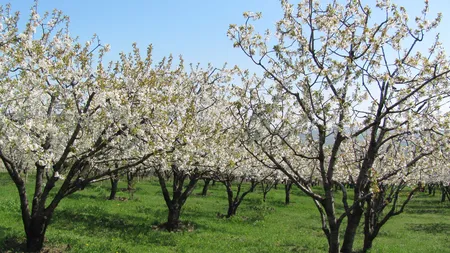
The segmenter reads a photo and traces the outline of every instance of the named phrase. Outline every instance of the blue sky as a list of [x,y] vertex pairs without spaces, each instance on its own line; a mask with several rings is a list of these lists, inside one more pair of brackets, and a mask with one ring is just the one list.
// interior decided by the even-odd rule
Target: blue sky
[[[226,35],[229,24],[234,23],[241,24],[244,20],[241,14],[245,11],[262,11],[263,19],[256,24],[259,29],[274,28],[274,24],[281,16],[281,9],[278,0],[130,0],[126,1],[108,0],[40,0],[38,10],[42,12],[56,8],[70,16],[71,22],[70,28],[72,35],[79,36],[81,41],[88,40],[94,33],[98,34],[103,43],[109,43],[112,49],[108,56],[108,60],[115,60],[121,51],[130,52],[132,42],[137,42],[139,47],[143,50],[151,43],[154,47],[155,61],[171,53],[176,56],[182,54],[186,62],[206,64],[210,62],[217,66],[221,66],[225,61],[232,65],[238,64],[247,68],[252,66],[249,60],[237,49],[233,48],[232,43]],[[431,17],[438,11],[443,12],[444,16],[440,30],[444,44],[450,51],[450,39],[445,30],[450,23],[450,0],[429,0]],[[400,5],[405,6],[412,16],[420,13],[424,0],[392,0]],[[11,0],[12,8],[21,12],[24,19],[28,16],[33,0]],[[0,4],[4,4],[10,1],[0,0]],[[368,0],[367,2],[373,2],[376,0]]]

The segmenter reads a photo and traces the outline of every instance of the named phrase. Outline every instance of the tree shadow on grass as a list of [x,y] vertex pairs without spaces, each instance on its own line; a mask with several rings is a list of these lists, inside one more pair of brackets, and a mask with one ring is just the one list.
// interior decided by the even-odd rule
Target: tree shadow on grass
[[450,214],[450,208],[449,210],[450,205],[443,204],[435,200],[429,199],[427,200],[421,199],[417,201],[409,204],[408,204],[405,210],[406,213],[417,214]]
[[444,214],[448,212],[449,211],[442,208],[423,208],[425,207],[419,208],[409,208],[407,207],[405,211],[405,213],[414,214]]
[[0,226],[0,252],[19,252],[24,250],[23,243],[24,242],[24,238],[20,238],[16,236],[12,236],[13,232],[13,229],[6,227]]
[[408,229],[419,232],[423,232],[431,234],[450,234],[450,224],[436,223],[430,223],[428,224],[408,224]]
[[129,242],[158,244],[166,246],[174,245],[175,242],[170,234],[166,233],[162,233],[154,230],[154,221],[140,217],[123,214],[110,214],[98,209],[90,211],[85,209],[84,208],[82,214],[77,210],[71,210],[67,209],[55,213],[51,226],[56,227],[61,230],[69,230],[77,234],[84,236],[104,238],[104,237],[117,238]]
[[269,199],[265,202],[270,206],[280,208],[286,208],[291,205],[294,204],[295,204],[299,201],[290,201],[290,204],[286,205],[287,204],[283,201],[285,200],[277,199]]
[[[24,252],[26,251],[25,238],[13,237],[0,238],[0,252]],[[3,228],[0,227],[0,233]]]
[[[26,248],[26,238],[23,236],[19,236],[17,232],[14,229],[0,226],[0,252],[4,253],[21,252],[28,252]],[[67,246],[63,245],[64,246],[56,245],[58,246],[50,245],[52,246],[44,245],[44,248],[39,253],[61,253],[67,251]]]
[[79,194],[75,193],[68,196],[67,195],[67,199],[78,200],[88,199],[97,200],[106,200],[108,196],[104,195],[99,195],[83,194]]
[[[106,238],[119,238],[124,241],[133,242],[140,244],[154,244],[164,246],[175,246],[176,242],[174,234],[159,230],[158,225],[164,222],[167,214],[166,210],[158,209],[142,209],[146,216],[134,216],[126,213],[120,214],[113,214],[105,212],[103,209],[88,206],[81,209],[72,209],[61,210],[55,213],[51,226],[63,230],[72,231],[77,234],[84,236]],[[190,230],[195,231],[196,229],[207,230],[214,230],[214,228],[191,221],[192,216],[190,214],[188,220],[181,219],[184,223],[189,224]],[[150,213],[153,211],[153,215]]]

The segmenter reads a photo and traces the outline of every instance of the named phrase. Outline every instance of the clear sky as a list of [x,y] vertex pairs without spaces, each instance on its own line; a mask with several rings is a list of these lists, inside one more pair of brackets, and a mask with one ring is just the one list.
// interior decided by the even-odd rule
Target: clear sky
[[[210,62],[217,66],[221,66],[225,61],[232,65],[238,64],[245,67],[253,66],[240,50],[233,48],[232,43],[226,35],[229,24],[233,23],[242,24],[244,20],[241,14],[245,11],[261,11],[264,18],[255,25],[260,29],[273,28],[276,21],[281,18],[281,11],[279,0],[124,0],[39,0],[38,12],[50,11],[56,8],[70,16],[71,22],[70,28],[72,35],[79,36],[81,41],[88,40],[94,33],[98,34],[103,43],[109,43],[112,49],[108,57],[109,61],[116,59],[120,51],[130,52],[132,42],[136,42],[143,52],[149,43],[153,44],[155,60],[159,60],[171,53],[176,56],[182,54],[186,62],[206,64]],[[448,27],[450,23],[450,0],[429,0],[430,8],[430,13],[432,17],[439,11],[443,13],[444,17],[439,31],[445,46],[450,50],[450,39]],[[12,9],[21,12],[23,19],[28,17],[30,7],[33,5],[33,0],[0,0],[0,4],[12,3]],[[424,0],[391,0],[406,7],[411,17],[420,14]],[[366,0],[365,2],[375,2],[375,0]]]

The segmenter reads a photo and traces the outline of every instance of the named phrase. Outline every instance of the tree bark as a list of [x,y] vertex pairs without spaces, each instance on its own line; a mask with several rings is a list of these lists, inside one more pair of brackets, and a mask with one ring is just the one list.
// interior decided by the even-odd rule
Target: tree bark
[[[172,191],[172,197],[166,184],[166,179],[161,171],[156,171],[165,202],[169,210],[167,222],[161,225],[169,231],[175,231],[179,229],[181,224],[180,220],[181,210],[187,199],[190,195],[194,189],[198,181],[199,175],[194,173],[189,175],[180,170],[174,164],[172,167],[172,176],[173,180]],[[184,188],[184,183],[186,178],[189,178],[189,182]]]
[[234,193],[232,189],[232,181],[234,180],[226,180],[221,182],[225,185],[227,191],[228,207],[226,218],[229,218],[235,215],[239,206],[242,202],[245,197],[248,193],[253,192],[258,183],[255,181],[251,181],[251,187],[246,191],[241,193],[241,188],[244,181],[245,180],[241,179],[238,184],[236,194],[235,196]]
[[450,202],[450,187],[448,186],[444,186],[443,182],[442,184],[441,182],[441,201],[442,203],[446,201],[445,200],[447,197]]
[[134,185],[134,175],[132,171],[128,171],[127,174],[127,189],[129,192],[133,190],[134,190],[133,183]]
[[50,217],[45,216],[44,213],[40,213],[31,219],[30,223],[26,232],[27,242],[27,250],[30,252],[38,252],[42,249],[45,237],[45,233],[49,222],[50,221]]
[[204,181],[205,183],[202,190],[202,196],[207,196],[207,193],[211,179],[205,179]]
[[368,252],[368,249],[369,251],[372,247],[373,243],[373,238],[369,237],[365,237],[364,239],[363,252]]
[[169,231],[174,231],[179,229],[180,227],[181,222],[180,221],[181,207],[177,205],[172,205],[172,208],[169,208],[169,210],[167,222],[165,225],[165,228]]
[[361,219],[363,214],[363,209],[358,206],[353,210],[352,214],[347,217],[347,224],[345,232],[344,237],[343,243],[341,248],[341,252],[346,253],[351,253],[352,251],[356,233]]
[[287,181],[289,182],[286,182],[285,187],[285,205],[289,205],[290,203],[290,196],[292,185],[293,183],[291,181]]
[[266,202],[266,197],[269,191],[275,186],[275,182],[270,180],[262,180],[260,183],[262,188],[263,194],[263,202]]
[[235,215],[236,213],[237,205],[236,207],[234,201],[233,196],[233,192],[231,187],[231,183],[227,181],[225,181],[223,182],[226,187],[227,193],[228,205],[228,209],[227,213],[226,218],[229,218]]
[[227,213],[226,218],[229,218],[235,215],[236,215],[237,209],[239,207],[233,204],[232,204],[230,205],[229,205]]
[[329,227],[328,241],[329,245],[329,253],[339,253],[339,249],[340,245],[339,236],[340,232],[339,231],[340,224],[337,220],[335,211],[333,191],[332,185],[329,183],[324,183],[325,196],[327,196],[323,202],[323,206],[326,214]]
[[115,173],[110,176],[111,188],[111,190],[109,198],[109,200],[114,200],[118,189],[118,185],[119,179],[118,173]]
[[339,246],[340,248],[339,241],[339,229],[333,228],[330,227],[330,231],[329,246],[329,253],[339,253]]
[[133,171],[129,170],[127,173],[127,190],[129,194],[131,200],[132,198],[133,200],[135,190],[134,187],[134,183],[135,173],[134,175]]

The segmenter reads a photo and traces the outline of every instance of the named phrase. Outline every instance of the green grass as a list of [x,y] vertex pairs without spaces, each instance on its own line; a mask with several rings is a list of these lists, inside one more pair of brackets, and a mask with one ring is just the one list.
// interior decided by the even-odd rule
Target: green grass
[[[182,219],[192,225],[194,230],[175,233],[157,230],[155,225],[165,222],[167,212],[159,186],[155,180],[137,182],[137,189],[133,200],[119,201],[108,201],[109,189],[108,182],[91,186],[63,200],[57,209],[47,232],[46,246],[49,251],[90,252],[326,252],[327,243],[320,226],[320,220],[317,210],[310,199],[295,189],[291,197],[292,205],[284,206],[284,192],[283,188],[269,192],[266,203],[262,203],[262,194],[259,190],[254,193],[249,194],[238,211],[238,215],[230,219],[219,218],[217,214],[226,212],[227,202],[225,188],[219,184],[211,188],[207,197],[200,197],[201,183],[183,208]],[[421,192],[410,204],[404,213],[391,219],[374,242],[373,252],[450,252],[450,203],[440,204],[438,196],[432,198]],[[13,242],[21,242],[25,240],[21,221],[17,191],[12,183],[8,181],[6,175],[0,175],[0,252],[6,251],[5,247]],[[358,236],[355,249],[362,249],[362,237]],[[128,198],[128,192],[119,192],[118,197]]]

